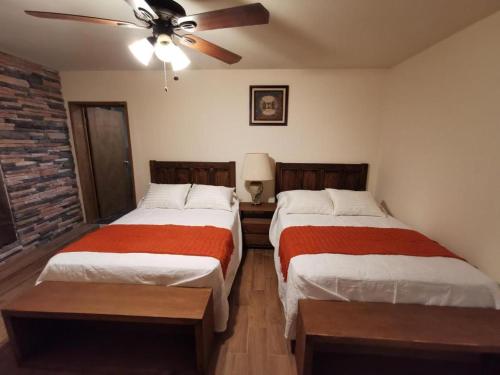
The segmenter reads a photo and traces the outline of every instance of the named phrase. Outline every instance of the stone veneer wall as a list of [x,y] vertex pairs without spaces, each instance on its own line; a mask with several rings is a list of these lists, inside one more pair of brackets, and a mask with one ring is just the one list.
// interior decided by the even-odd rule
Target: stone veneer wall
[[13,252],[29,249],[44,243],[73,228],[83,221],[68,130],[66,114],[58,72],[0,52],[0,165],[3,171],[18,239],[17,243],[6,246],[0,250],[0,260]]

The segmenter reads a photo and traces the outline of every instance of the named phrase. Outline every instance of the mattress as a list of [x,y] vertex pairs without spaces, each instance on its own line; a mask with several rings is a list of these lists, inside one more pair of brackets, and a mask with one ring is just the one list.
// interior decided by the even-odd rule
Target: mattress
[[126,224],[148,224],[155,225],[170,224],[194,226],[203,226],[208,225],[228,229],[232,232],[234,249],[224,278],[219,260],[210,257],[164,254],[130,253],[98,253],[93,251],[60,253],[51,258],[36,282],[50,281],[126,283],[189,287],[208,287],[213,289],[215,330],[219,332],[226,329],[229,312],[228,297],[242,257],[241,227],[239,217],[239,206],[237,201],[233,206],[231,211],[207,209],[156,209],[137,208],[109,225]]
[[283,277],[279,256],[279,241],[281,233],[285,228],[304,225],[321,226],[355,226],[411,229],[406,225],[392,217],[340,216],[308,214],[285,214],[277,210],[274,215],[270,230],[270,240],[275,249],[274,257],[276,271],[278,275],[279,294],[284,310],[286,320],[285,329],[285,337],[295,339],[295,324],[299,299],[311,299],[398,303],[413,303],[427,305],[466,307],[500,308],[500,293],[497,283],[468,263],[459,259],[439,257],[420,257],[396,255],[359,255],[325,254],[302,255],[291,258],[286,283]]

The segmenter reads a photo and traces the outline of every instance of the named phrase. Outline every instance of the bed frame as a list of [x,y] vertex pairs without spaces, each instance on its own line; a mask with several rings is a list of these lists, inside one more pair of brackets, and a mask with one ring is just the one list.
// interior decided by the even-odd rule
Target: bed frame
[[[429,362],[422,362],[423,359],[430,359],[433,366],[432,373],[450,373],[450,366],[466,367],[472,373],[469,369],[478,369],[476,373],[489,374],[500,374],[500,341],[493,325],[500,324],[500,312],[488,309],[453,308],[415,305],[397,305],[378,303],[349,303],[344,307],[345,302],[311,300],[305,299],[299,302],[299,311],[297,319],[297,342],[292,339],[291,346],[295,356],[299,375],[310,375],[314,368],[314,373],[331,373],[332,365],[338,367],[341,373],[349,361],[342,362],[342,358],[359,358],[357,363],[364,369],[360,373],[376,372],[372,367],[377,364],[391,374],[398,373],[395,369],[402,364],[422,371],[417,373],[431,373],[424,371]],[[299,189],[318,190],[329,188],[356,190],[366,190],[368,169],[368,164],[277,163],[276,162],[276,194],[283,191]],[[333,313],[341,308],[353,308],[358,306],[362,310],[357,317],[351,312],[344,313],[344,317],[349,324],[341,324],[342,329],[338,328],[339,317]],[[393,322],[392,326],[383,330],[372,328],[382,326],[376,319],[377,309],[387,309],[393,315],[379,314],[387,327],[389,321]],[[411,321],[415,324],[415,318],[423,319],[423,323],[412,331],[405,320],[411,315],[409,311],[417,312]],[[451,333],[456,326],[465,327],[457,334]],[[467,345],[463,345],[461,338],[467,336]],[[393,340],[390,345],[383,341],[388,337]],[[427,337],[421,342],[416,341],[417,337]],[[332,357],[338,361],[332,364]],[[349,341],[349,346],[341,340]],[[421,345],[417,351],[415,345]],[[433,324],[426,324],[428,319]]]
[[[29,351],[32,345],[44,346],[41,339],[58,335],[45,335],[45,324],[34,320],[40,319],[50,321],[50,333],[66,330],[71,321],[85,321],[84,329],[89,329],[92,334],[94,324],[101,331],[103,325],[116,323],[118,328],[109,330],[111,335],[128,332],[130,325],[134,326],[132,334],[142,331],[144,325],[145,338],[154,326],[156,334],[158,329],[165,330],[164,338],[170,331],[192,333],[195,337],[196,359],[197,373],[208,373],[209,353],[213,336],[212,293],[211,288],[198,288],[158,287],[150,285],[136,285],[100,283],[83,283],[79,286],[74,282],[46,282],[34,287],[21,296],[9,302],[9,306],[1,308],[9,335],[17,360],[22,360]],[[196,162],[160,161],[150,160],[151,183],[191,183],[235,187],[235,162]],[[64,368],[66,363],[59,363],[57,359],[66,357],[57,355],[57,347],[52,342],[48,347],[48,362],[38,351],[34,362],[28,359],[25,365],[37,368],[36,358],[46,367],[51,358],[56,360],[55,366]],[[108,350],[106,344],[90,350],[87,366],[91,369],[102,367],[100,350]],[[173,301],[159,307],[154,305],[159,300]],[[34,324],[42,332],[25,328]],[[164,365],[165,360],[163,355],[160,359]],[[68,295],[75,298],[60,298]],[[82,345],[75,341],[73,346]],[[97,358],[89,358],[97,353]],[[50,354],[52,348],[56,354]],[[107,360],[103,366],[109,366]],[[44,295],[48,293],[52,299]],[[118,336],[124,340],[129,338]],[[39,305],[40,300],[44,306]]]
[[368,169],[368,164],[332,164],[310,163],[286,163],[276,162],[276,180],[275,192],[277,194],[283,191],[300,189],[313,190],[321,190],[328,188],[356,190],[366,190]]
[[151,182],[165,184],[179,184],[190,183],[221,186],[232,187],[236,187],[235,166],[235,161],[225,162],[192,162],[170,161],[162,161],[150,160],[150,166]]

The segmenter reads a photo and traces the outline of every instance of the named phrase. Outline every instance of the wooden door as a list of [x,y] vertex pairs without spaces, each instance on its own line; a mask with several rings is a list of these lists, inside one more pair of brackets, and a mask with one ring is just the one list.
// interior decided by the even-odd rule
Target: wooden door
[[108,223],[125,214],[135,208],[135,197],[131,151],[126,105],[125,103],[69,103],[75,150],[77,160],[82,198],[87,223]]
[[119,107],[86,107],[86,115],[93,172],[100,221],[110,221],[128,212],[134,208],[132,184],[129,155],[129,138],[123,108]]

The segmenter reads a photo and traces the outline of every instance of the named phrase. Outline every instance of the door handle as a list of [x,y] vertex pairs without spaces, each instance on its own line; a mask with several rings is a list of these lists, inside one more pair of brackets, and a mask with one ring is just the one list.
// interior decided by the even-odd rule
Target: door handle
[[130,164],[131,163],[127,160],[125,160],[124,159],[123,164],[128,167]]

